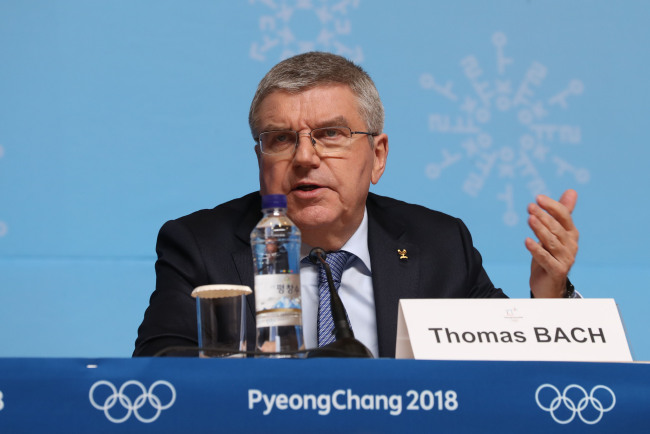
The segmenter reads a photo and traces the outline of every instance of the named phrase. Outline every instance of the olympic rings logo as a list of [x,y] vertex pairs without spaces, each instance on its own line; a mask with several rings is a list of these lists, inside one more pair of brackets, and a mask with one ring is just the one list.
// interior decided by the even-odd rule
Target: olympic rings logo
[[[582,387],[576,384],[568,385],[561,394],[559,389],[549,383],[539,386],[535,394],[535,398],[538,406],[543,410],[549,412],[554,420],[560,424],[568,424],[574,419],[576,415],[585,423],[591,425],[598,423],[606,412],[608,412],[614,408],[616,401],[615,393],[609,387],[602,385],[594,386],[589,393]],[[540,392],[548,388],[553,391],[555,396],[547,406],[540,402]],[[562,404],[570,414],[567,418],[561,419],[556,413]],[[598,390],[602,390],[601,394],[601,398],[607,398],[605,402],[612,401],[607,407],[595,395]],[[595,418],[584,417],[583,412],[589,407],[594,409],[587,413],[597,415]],[[576,404],[569,394],[573,390],[577,391],[572,394],[578,393],[580,398]]]
[[[115,386],[110,382],[105,380],[101,380],[94,383],[90,389],[89,394],[90,403],[98,410],[103,411],[108,420],[114,423],[121,423],[127,421],[132,413],[141,422],[146,423],[150,423],[156,420],[160,415],[161,411],[170,408],[174,403],[176,399],[176,391],[172,384],[167,381],[161,380],[154,382],[147,390],[143,384],[138,381],[130,380],[126,382],[117,390]],[[111,394],[105,399],[102,405],[98,404],[95,399],[95,390],[101,386],[107,386],[110,390]],[[153,392],[158,386],[168,388],[171,393],[171,397],[168,403],[163,405],[160,398]],[[147,402],[156,410],[152,417],[147,418],[143,417],[139,412]],[[115,417],[110,414],[111,409],[118,403],[126,410],[126,414],[121,417]],[[133,401],[128,395],[123,392],[130,386],[138,388],[140,393]]]

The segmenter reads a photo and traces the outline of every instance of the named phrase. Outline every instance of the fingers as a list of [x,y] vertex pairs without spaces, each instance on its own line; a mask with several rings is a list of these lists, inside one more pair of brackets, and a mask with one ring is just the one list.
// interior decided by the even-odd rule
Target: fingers
[[577,234],[565,230],[560,224],[555,221],[549,224],[543,223],[536,215],[531,215],[529,219],[529,224],[539,241],[538,243],[529,238],[526,241],[526,246],[533,256],[533,259],[537,261],[545,270],[550,271],[549,266],[554,270],[558,272],[568,272],[571,266],[573,265],[578,248],[577,239]]
[[[574,230],[575,228],[571,215],[577,200],[577,193],[573,190],[566,190],[560,199],[560,201],[556,201],[544,195],[538,195],[536,198],[536,205],[545,211],[564,227],[567,230]],[[529,207],[529,213],[536,215],[539,218],[546,223],[551,222],[549,216],[544,217],[544,213],[534,207]],[[533,214],[532,210],[537,211]]]
[[556,249],[553,253],[540,243],[536,242],[531,238],[526,238],[525,245],[527,249],[531,254],[534,262],[547,272],[546,273],[559,281],[566,278],[575,260],[575,255],[571,255],[569,250],[560,250]]
[[531,273],[531,289],[536,296],[548,296],[557,297],[563,295],[566,282],[566,278],[575,260],[578,248],[579,233],[573,222],[571,214],[575,208],[577,200],[577,193],[573,190],[566,190],[557,201],[543,195],[536,196],[536,203],[531,203],[528,207],[529,216],[528,223],[539,241],[527,238],[524,243],[532,256]]
[[577,200],[577,192],[572,189],[567,189],[562,195],[558,201],[568,209],[569,213],[572,213],[575,207]]
[[577,244],[579,235],[571,217],[567,210],[557,212],[554,210],[548,212],[536,204],[530,204],[528,210],[530,215],[528,221],[529,225],[541,243],[545,247],[553,252],[560,245],[570,245]]
[[544,195],[540,195],[536,198],[537,202],[529,205],[528,210],[530,215],[528,221],[529,225],[538,239],[538,243],[528,237],[525,243],[527,248],[533,256],[534,260],[548,272],[566,274],[574,263],[578,248],[578,242],[579,234],[573,222],[571,215],[577,200],[577,193],[573,190],[566,190],[558,202]]
[[578,201],[578,194],[575,190],[569,189],[564,192],[560,198],[559,202],[566,207],[569,211],[569,213],[572,213],[576,206],[576,202]]
[[525,244],[532,256],[530,283],[531,290],[535,298],[558,298],[564,295],[566,283],[566,278],[571,265],[558,261],[546,250],[541,245],[530,238],[527,238]]

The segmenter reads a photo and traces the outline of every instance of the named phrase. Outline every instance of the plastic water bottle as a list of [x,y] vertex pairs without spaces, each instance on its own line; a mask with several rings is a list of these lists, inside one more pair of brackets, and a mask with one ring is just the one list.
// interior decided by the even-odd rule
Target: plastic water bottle
[[301,237],[300,230],[287,216],[287,201],[285,195],[267,195],[262,197],[262,210],[264,215],[251,233],[251,243],[255,272],[256,336],[256,347],[259,352],[280,352],[302,350],[304,346],[302,326],[302,306],[300,288],[300,255]]

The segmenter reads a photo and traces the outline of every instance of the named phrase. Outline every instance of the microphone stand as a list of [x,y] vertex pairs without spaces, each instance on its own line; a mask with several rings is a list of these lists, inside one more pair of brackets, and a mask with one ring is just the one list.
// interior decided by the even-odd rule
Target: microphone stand
[[320,261],[324,268],[326,273],[330,294],[331,313],[334,325],[335,341],[322,347],[310,350],[307,354],[307,358],[330,357],[344,357],[367,358],[373,358],[372,354],[368,348],[355,338],[348,322],[345,309],[334,285],[331,271],[329,265],[325,260],[326,254],[323,249],[318,247],[311,250],[309,258],[312,263],[316,264]]

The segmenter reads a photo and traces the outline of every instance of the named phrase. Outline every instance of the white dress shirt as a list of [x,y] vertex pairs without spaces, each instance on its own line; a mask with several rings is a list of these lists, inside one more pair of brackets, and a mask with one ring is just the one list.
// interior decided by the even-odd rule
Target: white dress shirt
[[[356,339],[363,343],[372,353],[377,358],[378,348],[376,317],[368,242],[368,221],[367,210],[364,210],[364,217],[356,231],[340,250],[344,250],[354,254],[355,258],[349,261],[342,274],[341,285],[338,292],[347,312]],[[317,328],[319,299],[318,278],[318,266],[310,263],[301,263],[300,268],[303,328],[306,349],[317,348]],[[301,259],[307,256],[313,247],[303,243],[301,247]]]

